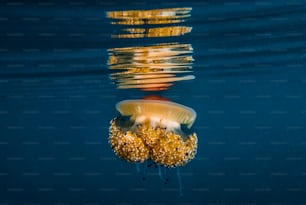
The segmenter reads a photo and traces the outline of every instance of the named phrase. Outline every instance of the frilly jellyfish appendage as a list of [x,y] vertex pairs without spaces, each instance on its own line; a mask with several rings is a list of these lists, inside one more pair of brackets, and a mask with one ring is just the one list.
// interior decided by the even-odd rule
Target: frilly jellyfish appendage
[[188,162],[194,158],[197,150],[197,137],[195,133],[188,134],[182,131],[181,125],[184,125],[189,128],[191,127],[195,120],[196,114],[194,110],[185,106],[172,102],[160,100],[125,100],[118,103],[116,107],[121,114],[121,116],[113,119],[110,124],[110,129],[109,142],[114,152],[121,158],[129,162],[143,162],[149,159],[160,165],[167,167],[172,167],[183,166]]

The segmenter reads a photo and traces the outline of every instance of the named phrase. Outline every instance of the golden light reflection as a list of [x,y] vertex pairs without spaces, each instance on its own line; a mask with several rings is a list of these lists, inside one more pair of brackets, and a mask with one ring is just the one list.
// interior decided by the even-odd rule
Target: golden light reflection
[[185,34],[191,32],[192,28],[191,27],[181,26],[171,26],[169,27],[147,28],[149,29],[134,28],[124,29],[122,30],[127,32],[125,33],[112,35],[113,38],[131,38],[158,37],[163,37],[180,36]]
[[176,81],[188,80],[195,79],[194,75],[186,75],[186,73],[192,72],[193,57],[192,59],[193,48],[190,44],[170,43],[163,43],[165,44],[160,44],[148,46],[135,47],[115,48],[108,49],[109,57],[108,64],[110,69],[115,72],[110,74],[110,77],[119,89],[123,89],[136,88],[147,91],[167,90]]
[[113,11],[107,12],[107,17],[113,20],[111,23],[113,24],[126,25],[134,25],[157,24],[164,24],[177,23],[184,22],[187,17],[190,17],[190,13],[192,9],[193,8],[187,7],[183,7],[185,8],[169,8],[163,9],[143,10],[139,10],[117,11]]
[[[107,12],[107,17],[112,20],[111,24],[119,25],[132,26],[139,26],[135,27],[122,28],[119,34],[112,35],[113,38],[140,38],[149,37],[147,38],[156,37],[161,37],[180,36],[191,32],[192,27],[176,25],[166,26],[161,26],[167,24],[176,24],[180,23],[185,22],[186,18],[190,17],[190,13],[192,9],[189,7],[182,8],[169,8],[165,9],[143,10],[115,11]],[[154,25],[149,27],[146,25]],[[160,26],[153,27],[155,25],[159,25]]]

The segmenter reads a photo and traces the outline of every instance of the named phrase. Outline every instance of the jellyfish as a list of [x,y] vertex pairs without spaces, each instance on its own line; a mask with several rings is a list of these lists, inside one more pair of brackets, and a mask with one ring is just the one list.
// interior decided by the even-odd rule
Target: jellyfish
[[[118,103],[117,102],[116,109],[120,112],[121,116],[113,118],[110,123],[109,134],[109,142],[115,154],[125,161],[135,163],[141,163],[147,160],[151,160],[155,163],[162,166],[171,168],[185,165],[195,157],[197,150],[197,134],[190,131],[190,130],[196,118],[196,113],[193,109],[177,103],[161,99],[151,98],[153,99],[125,100]],[[185,132],[184,126],[187,128]]]

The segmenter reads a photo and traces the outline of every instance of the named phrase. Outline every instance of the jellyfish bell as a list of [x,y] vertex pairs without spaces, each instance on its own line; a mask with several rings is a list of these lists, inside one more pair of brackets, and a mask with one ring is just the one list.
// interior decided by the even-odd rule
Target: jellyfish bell
[[126,100],[119,102],[116,106],[117,110],[120,112],[121,116],[111,121],[109,141],[115,153],[120,157],[129,162],[142,162],[148,159],[152,160],[156,163],[168,167],[182,166],[194,158],[197,150],[197,137],[195,133],[186,133],[181,130],[181,125],[186,125],[186,127],[191,128],[196,118],[196,113],[193,109],[180,104],[161,99],[152,98],[140,100]]
[[117,103],[116,108],[123,116],[130,116],[132,120],[139,124],[149,121],[152,125],[156,124],[171,128],[175,127],[180,127],[181,124],[185,124],[189,129],[193,124],[196,118],[196,113],[193,109],[177,103],[172,102],[162,99],[155,99],[152,95],[152,97],[141,100],[125,100]]

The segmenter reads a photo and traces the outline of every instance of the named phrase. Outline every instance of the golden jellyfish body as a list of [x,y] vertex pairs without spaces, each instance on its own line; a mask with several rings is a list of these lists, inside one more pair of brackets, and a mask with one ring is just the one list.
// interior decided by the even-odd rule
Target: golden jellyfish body
[[195,121],[196,115],[195,110],[177,103],[163,100],[125,100],[118,103],[116,107],[122,116],[114,118],[110,123],[109,136],[109,142],[114,152],[121,158],[129,162],[141,163],[149,159],[160,165],[167,167],[172,167],[183,166],[188,162],[194,158],[197,150],[197,137],[195,133],[188,134],[182,131],[181,125],[185,125],[189,129]]

